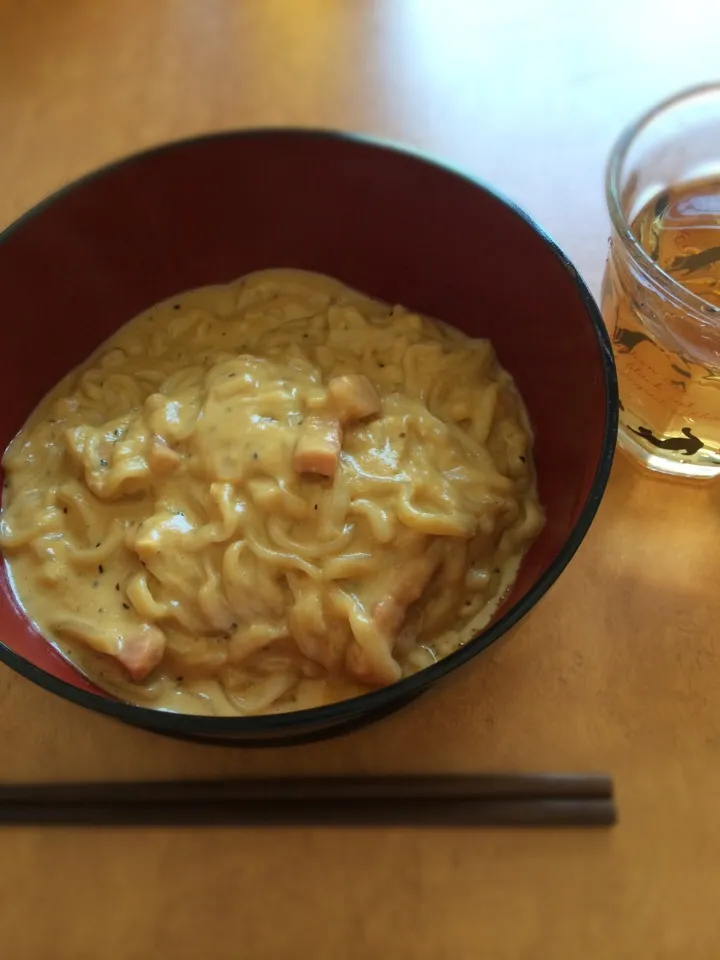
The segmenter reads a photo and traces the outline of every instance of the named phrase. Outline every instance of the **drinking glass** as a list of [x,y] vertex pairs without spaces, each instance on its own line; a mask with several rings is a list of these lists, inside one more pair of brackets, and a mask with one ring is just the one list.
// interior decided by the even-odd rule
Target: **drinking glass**
[[611,152],[606,173],[606,197],[612,225],[609,255],[603,282],[602,311],[613,341],[620,386],[619,445],[652,470],[688,478],[720,477],[720,84],[698,87],[675,96],[658,105],[624,131]]

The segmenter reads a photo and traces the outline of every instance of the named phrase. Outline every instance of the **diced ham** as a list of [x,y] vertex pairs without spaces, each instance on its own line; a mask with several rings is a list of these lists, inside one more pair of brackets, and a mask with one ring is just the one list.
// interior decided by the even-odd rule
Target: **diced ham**
[[303,424],[295,448],[292,461],[293,469],[299,473],[311,473],[329,477],[333,477],[338,467],[342,441],[342,431],[339,421],[316,417],[308,417]]
[[359,374],[350,374],[333,378],[329,381],[327,389],[334,407],[342,423],[360,420],[380,412],[381,404],[380,399],[375,389],[366,376]]
[[166,644],[166,638],[162,631],[156,627],[148,624],[142,624],[138,629],[120,638],[117,658],[127,671],[132,679],[137,682],[141,681],[146,678],[163,657]]
[[150,451],[148,457],[148,465],[153,472],[162,473],[168,473],[176,469],[181,464],[181,456],[174,450],[160,437],[155,435],[152,441]]
[[373,620],[378,630],[383,636],[393,638],[397,636],[402,626],[407,610],[407,606],[393,597],[387,597],[378,602],[373,612]]
[[390,646],[383,638],[378,649],[371,652],[356,644],[349,646],[346,657],[346,664],[349,671],[356,680],[364,684],[383,686],[393,683],[400,679],[402,672],[400,666],[393,657]]
[[371,617],[381,635],[394,640],[400,631],[410,606],[421,597],[437,566],[435,557],[425,554],[412,561],[392,575],[388,584],[386,596],[376,604]]

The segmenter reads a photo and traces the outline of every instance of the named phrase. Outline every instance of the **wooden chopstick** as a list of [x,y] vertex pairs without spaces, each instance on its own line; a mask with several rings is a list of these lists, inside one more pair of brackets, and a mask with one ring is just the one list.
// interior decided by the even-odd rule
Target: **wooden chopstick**
[[10,784],[0,784],[0,825],[153,826],[214,825],[293,826],[609,826],[617,821],[611,779],[602,774],[490,774],[472,775],[170,781]]

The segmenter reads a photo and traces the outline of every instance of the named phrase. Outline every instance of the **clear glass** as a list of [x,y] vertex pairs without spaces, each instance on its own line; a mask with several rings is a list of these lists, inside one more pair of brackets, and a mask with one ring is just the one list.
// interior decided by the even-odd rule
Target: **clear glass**
[[621,399],[619,445],[652,470],[688,478],[720,477],[720,88],[719,84],[694,88],[660,104],[624,132],[609,157],[606,179],[606,197],[612,224],[611,246],[602,289],[602,312],[612,338],[618,372]]

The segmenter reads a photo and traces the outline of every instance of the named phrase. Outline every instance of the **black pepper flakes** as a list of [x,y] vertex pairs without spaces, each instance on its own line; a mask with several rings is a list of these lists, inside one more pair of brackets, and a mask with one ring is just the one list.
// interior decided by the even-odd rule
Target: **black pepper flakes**
[[524,456],[520,456],[519,458],[522,463],[526,463],[526,457]]
[[104,568],[102,564],[99,564],[98,567],[98,573],[102,575],[104,572]]
[[115,584],[115,590],[118,592],[120,592],[120,584],[119,582]]
[[174,304],[173,305],[173,309],[176,310],[180,310],[181,308],[180,304],[176,303]]
[[101,468],[107,468],[109,464],[107,460],[105,459],[100,459],[100,464]]
[[123,602],[122,605],[124,609],[128,610],[130,609],[130,605],[125,602]]
[[67,514],[68,512],[68,507],[66,506],[64,507],[63,508],[63,514]]

